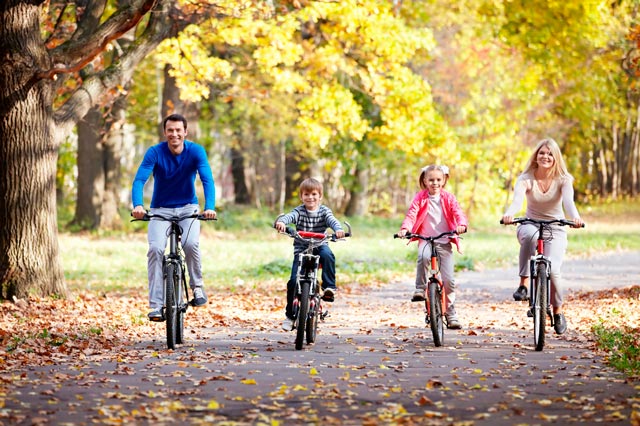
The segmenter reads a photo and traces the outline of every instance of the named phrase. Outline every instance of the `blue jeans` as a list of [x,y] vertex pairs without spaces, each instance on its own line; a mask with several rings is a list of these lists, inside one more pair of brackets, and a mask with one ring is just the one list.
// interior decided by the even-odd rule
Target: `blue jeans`
[[[335,274],[335,257],[329,246],[325,244],[314,249],[312,253],[320,256],[320,264],[322,267],[322,288],[324,289],[329,288],[336,289]],[[296,285],[296,276],[298,269],[298,255],[296,254],[293,261],[290,278],[287,284],[287,296],[286,315],[289,319],[293,317],[292,311],[293,301]]]

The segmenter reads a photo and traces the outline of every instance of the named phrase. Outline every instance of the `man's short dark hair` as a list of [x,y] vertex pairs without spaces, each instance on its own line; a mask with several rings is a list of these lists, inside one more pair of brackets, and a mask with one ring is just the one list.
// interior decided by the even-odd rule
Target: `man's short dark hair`
[[166,123],[169,121],[174,121],[172,122],[180,121],[183,123],[185,131],[187,128],[187,121],[185,117],[183,115],[179,114],[172,114],[168,116],[163,120],[163,130],[167,129],[166,128]]

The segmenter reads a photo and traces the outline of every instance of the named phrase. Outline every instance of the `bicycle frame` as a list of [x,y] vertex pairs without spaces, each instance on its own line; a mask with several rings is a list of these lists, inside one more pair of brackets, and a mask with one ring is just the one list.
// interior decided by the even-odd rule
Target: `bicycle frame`
[[419,234],[408,233],[403,236],[394,233],[394,238],[420,239],[427,242],[430,247],[430,260],[428,265],[422,265],[425,269],[425,279],[427,286],[425,290],[425,310],[426,314],[425,319],[426,324],[430,326],[433,336],[435,346],[442,346],[444,339],[444,323],[446,319],[446,292],[441,277],[439,260],[435,241],[446,236],[450,238],[458,233],[455,231],[448,231],[432,237],[423,236]]
[[[339,241],[334,234],[329,234],[300,231],[287,227],[284,233],[297,240],[305,242],[307,246],[302,252],[298,253],[298,262],[292,310],[294,318],[294,328],[297,329],[295,344],[296,350],[302,349],[306,334],[307,345],[315,342],[318,320],[324,320],[328,315],[328,311],[323,308],[318,279],[318,272],[321,267],[319,254],[314,254],[314,250],[328,241]],[[348,231],[344,237],[351,236],[351,226],[345,221]]]
[[[545,245],[545,241],[544,231],[550,228],[552,224],[575,226],[574,222],[564,219],[541,220],[522,217],[513,219],[512,224],[518,224],[531,223],[538,227],[536,245],[536,253],[532,255],[529,261],[530,279],[530,292],[529,305],[534,321],[534,343],[536,351],[540,351],[544,348],[545,338],[546,318],[549,318],[551,327],[555,326],[555,321],[550,302],[551,288],[551,260],[544,253]],[[544,288],[539,288],[540,285],[544,285]],[[499,223],[503,224],[502,219]]]

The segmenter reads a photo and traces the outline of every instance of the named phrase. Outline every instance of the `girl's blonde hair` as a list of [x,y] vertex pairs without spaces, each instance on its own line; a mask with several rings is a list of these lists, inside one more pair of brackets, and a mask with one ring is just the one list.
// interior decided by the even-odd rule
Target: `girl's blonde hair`
[[551,170],[551,177],[554,179],[560,177],[566,178],[564,177],[572,178],[568,171],[559,146],[555,140],[551,138],[545,138],[539,141],[534,151],[527,162],[523,173],[533,174],[538,168],[537,157],[538,153],[542,147],[546,147],[550,150],[551,154],[554,159],[554,163]]
[[314,190],[318,192],[320,196],[323,196],[323,187],[320,181],[314,178],[307,178],[300,183],[299,190],[299,196],[302,197],[303,192],[313,192]]
[[419,177],[419,185],[422,190],[428,189],[425,183],[425,179],[427,174],[432,171],[436,170],[442,172],[443,176],[445,180],[445,184],[449,174],[448,171],[448,167],[444,166],[436,165],[429,165],[421,169],[421,173]]

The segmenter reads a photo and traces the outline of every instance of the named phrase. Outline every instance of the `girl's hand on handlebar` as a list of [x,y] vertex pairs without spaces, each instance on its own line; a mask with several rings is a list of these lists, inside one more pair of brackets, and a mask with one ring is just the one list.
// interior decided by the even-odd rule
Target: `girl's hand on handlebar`
[[402,238],[406,235],[408,231],[405,229],[401,229],[396,235],[400,238]]
[[467,227],[463,225],[458,225],[456,228],[457,235],[458,234],[462,234],[466,232],[467,231]]

